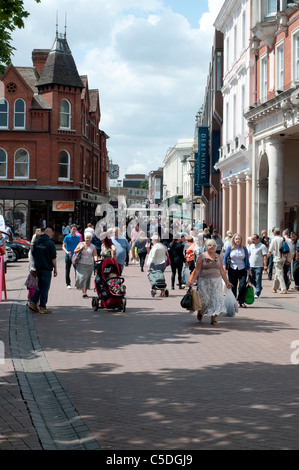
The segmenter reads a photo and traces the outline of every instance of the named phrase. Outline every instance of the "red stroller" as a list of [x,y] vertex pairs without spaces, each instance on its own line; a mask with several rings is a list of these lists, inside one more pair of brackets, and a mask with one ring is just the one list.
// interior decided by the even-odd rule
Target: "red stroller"
[[116,309],[125,312],[126,308],[126,288],[124,285],[124,278],[120,276],[120,269],[117,261],[111,258],[107,258],[97,263],[96,264],[95,290],[98,296],[92,298],[92,307],[95,312],[100,308]]

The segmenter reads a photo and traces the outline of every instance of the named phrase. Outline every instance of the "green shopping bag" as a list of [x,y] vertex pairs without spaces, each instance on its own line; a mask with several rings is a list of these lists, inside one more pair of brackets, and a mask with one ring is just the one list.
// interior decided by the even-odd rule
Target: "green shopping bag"
[[252,285],[248,283],[246,286],[244,302],[249,305],[254,303],[254,289]]

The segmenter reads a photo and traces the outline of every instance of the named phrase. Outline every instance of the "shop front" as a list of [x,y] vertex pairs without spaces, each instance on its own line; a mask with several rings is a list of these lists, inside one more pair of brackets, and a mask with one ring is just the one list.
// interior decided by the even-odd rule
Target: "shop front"
[[29,219],[29,200],[0,199],[0,213],[4,218],[6,225],[11,228],[12,232],[15,230],[19,229],[22,238],[27,238]]
[[[5,196],[0,201],[0,215],[3,215],[6,223],[13,231],[18,227],[23,238],[31,239],[37,228],[44,227],[51,227],[54,231],[53,241],[60,243],[63,241],[62,228],[64,222],[68,225],[75,223],[81,226],[83,231],[89,222],[96,223],[95,214],[97,205],[103,203],[107,203],[108,199],[106,196],[79,190],[41,190],[21,190],[19,191],[6,188],[1,191],[1,196]],[[27,197],[24,198],[25,193]],[[14,198],[11,196],[18,196]]]

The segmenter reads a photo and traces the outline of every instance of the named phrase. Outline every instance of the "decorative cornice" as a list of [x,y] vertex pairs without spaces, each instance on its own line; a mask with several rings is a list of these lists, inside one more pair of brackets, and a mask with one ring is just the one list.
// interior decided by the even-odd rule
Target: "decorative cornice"
[[237,8],[240,4],[240,0],[226,0],[223,5],[214,23],[214,25],[215,29],[224,33],[227,25],[232,20],[233,14],[237,9]]

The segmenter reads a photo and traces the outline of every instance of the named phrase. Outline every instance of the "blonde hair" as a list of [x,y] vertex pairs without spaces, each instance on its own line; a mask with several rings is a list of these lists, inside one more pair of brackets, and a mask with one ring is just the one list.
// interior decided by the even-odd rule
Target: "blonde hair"
[[144,231],[140,231],[138,237],[141,241],[145,238],[146,238],[145,233]]
[[231,243],[231,249],[237,248],[236,247],[235,243],[235,239],[238,235],[239,236],[241,240],[241,244],[240,247],[244,246],[243,245],[242,242],[242,238],[240,234],[239,233],[235,233],[232,238]]
[[207,239],[205,243],[206,250],[208,248],[208,244],[209,245],[217,246],[216,241],[213,239]]

